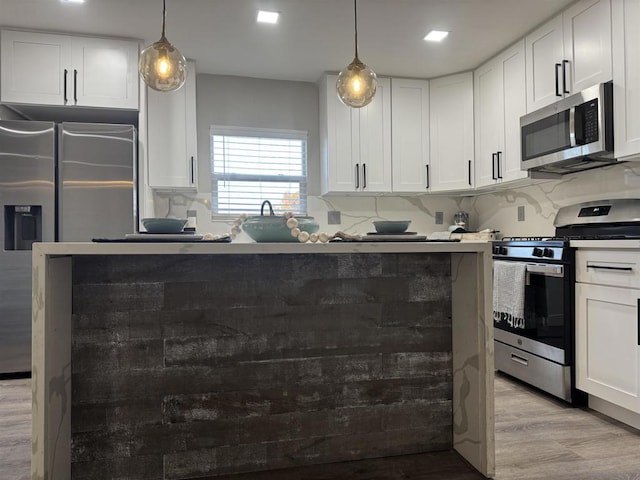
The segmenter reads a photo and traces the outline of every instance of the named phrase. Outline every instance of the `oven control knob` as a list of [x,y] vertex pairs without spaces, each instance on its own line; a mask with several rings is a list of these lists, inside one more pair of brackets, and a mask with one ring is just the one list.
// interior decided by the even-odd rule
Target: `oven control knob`
[[554,251],[550,248],[544,248],[543,255],[545,257],[549,258],[553,258],[554,256]]
[[532,255],[535,257],[543,257],[544,253],[543,249],[536,247],[534,247],[533,250]]
[[502,246],[500,247],[499,248],[499,253],[502,255],[507,255],[508,251],[506,247]]
[[493,249],[493,254],[500,254],[500,249],[502,248],[498,246],[494,246]]

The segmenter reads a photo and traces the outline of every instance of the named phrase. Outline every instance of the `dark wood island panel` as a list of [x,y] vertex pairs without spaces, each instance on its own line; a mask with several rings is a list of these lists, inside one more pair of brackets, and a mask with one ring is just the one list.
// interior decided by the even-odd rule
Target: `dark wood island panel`
[[451,254],[391,253],[344,254],[252,255],[220,255],[74,256],[72,261],[71,394],[71,471],[73,479],[127,478],[176,480],[411,453],[448,450],[453,448],[452,392]]
[[111,478],[211,479],[240,472],[258,477],[266,472],[291,472],[330,462],[358,469],[357,459],[421,452],[421,472],[437,472],[442,465],[429,469],[424,460],[451,454],[451,448],[486,478],[494,474],[493,375],[493,334],[491,318],[491,249],[488,243],[430,243],[410,242],[315,244],[213,244],[193,243],[36,243],[33,249],[32,480]]

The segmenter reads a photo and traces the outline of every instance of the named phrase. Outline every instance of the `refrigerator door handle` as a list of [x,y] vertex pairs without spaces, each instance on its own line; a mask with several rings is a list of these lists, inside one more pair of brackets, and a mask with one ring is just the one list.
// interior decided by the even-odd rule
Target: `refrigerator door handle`
[[77,104],[78,102],[77,93],[77,81],[78,73],[77,69],[74,69],[74,104],[78,105]]

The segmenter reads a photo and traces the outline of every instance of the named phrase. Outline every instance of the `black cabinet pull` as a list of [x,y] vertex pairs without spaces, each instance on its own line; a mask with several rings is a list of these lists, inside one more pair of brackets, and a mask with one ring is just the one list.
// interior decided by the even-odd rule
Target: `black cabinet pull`
[[633,271],[633,267],[617,267],[609,266],[591,265],[587,265],[587,268],[606,270],[621,271]]
[[363,163],[362,167],[363,171],[363,190],[366,189],[366,180],[367,182],[366,175],[366,164]]
[[497,177],[498,179],[502,179],[503,178],[501,174],[501,167],[502,153],[503,152],[499,151],[496,153],[497,163]]
[[468,162],[468,182],[469,186],[472,186],[471,172],[471,168],[472,162],[470,159]]
[[356,179],[356,183],[355,188],[358,189],[360,188],[359,183],[359,164],[356,164],[355,167]]
[[640,346],[640,299],[638,299],[637,304],[637,345]]
[[567,77],[566,68],[567,66],[570,62],[567,60],[563,60],[562,63],[562,75],[563,87],[563,91],[565,94],[569,94],[570,92],[571,91],[567,89]]
[[191,156],[190,162],[191,184],[195,184],[195,165],[194,156]]
[[560,63],[556,63],[555,66],[555,93],[557,97],[562,97],[562,95],[559,90],[559,68],[562,68],[562,65]]
[[426,171],[426,189],[429,189],[430,187],[429,170],[429,165],[427,164],[425,165]]
[[63,87],[64,103],[66,105],[68,101],[67,90],[68,70],[66,69],[64,69],[64,83]]
[[492,153],[492,178],[493,180],[497,180],[496,171],[496,159],[497,153]]
[[77,77],[78,73],[77,69],[74,69],[74,102],[76,105],[78,100],[77,97]]

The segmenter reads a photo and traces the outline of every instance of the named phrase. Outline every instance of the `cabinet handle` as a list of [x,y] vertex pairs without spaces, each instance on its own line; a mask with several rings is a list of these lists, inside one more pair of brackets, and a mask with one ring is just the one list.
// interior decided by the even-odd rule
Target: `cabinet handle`
[[587,265],[587,269],[591,268],[594,269],[610,270],[617,271],[633,271],[633,267],[615,267],[611,266],[591,265]]
[[68,70],[66,69],[64,69],[64,83],[63,88],[64,102],[65,106],[68,102],[67,90]]
[[640,299],[638,299],[637,304],[637,345],[640,346]]
[[559,68],[562,68],[562,64],[556,62],[555,67],[555,93],[557,97],[562,97],[562,95],[559,90]]
[[355,186],[356,190],[360,188],[359,183],[359,164],[356,164],[355,166],[356,180],[356,184]]
[[567,60],[563,60],[562,63],[562,73],[563,89],[563,93],[568,94],[571,92],[567,89],[567,77],[566,68],[567,66],[570,62]]
[[191,156],[190,163],[190,164],[191,184],[195,184],[195,167],[194,156]]
[[363,190],[366,189],[366,164],[363,163],[362,167],[363,171]]
[[427,164],[425,165],[426,171],[426,189],[428,189],[430,188],[429,169],[429,165]]
[[528,359],[525,358],[512,353],[511,356],[511,360],[522,365],[527,366],[528,366]]
[[472,162],[470,159],[468,162],[468,182],[469,186],[472,186],[471,171]]
[[74,69],[74,102],[76,105],[78,100],[77,97],[77,77],[78,73],[77,69]]
[[492,153],[492,178],[493,180],[497,180],[496,171],[496,159],[497,153]]
[[497,161],[497,177],[498,179],[502,179],[503,178],[501,174],[501,168],[502,152],[500,151],[498,151],[496,155]]

